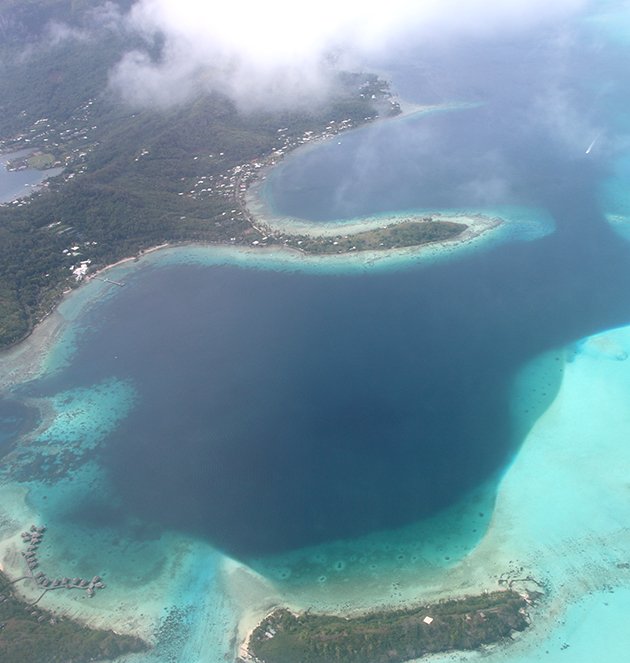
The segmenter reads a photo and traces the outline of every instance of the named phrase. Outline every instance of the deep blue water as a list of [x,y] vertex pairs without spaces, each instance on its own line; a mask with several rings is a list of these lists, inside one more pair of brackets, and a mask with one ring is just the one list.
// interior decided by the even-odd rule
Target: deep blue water
[[336,137],[322,146],[288,157],[272,175],[268,195],[278,213],[317,221],[340,219],[417,207],[430,209],[455,208],[474,209],[508,204],[554,206],[567,191],[578,192],[585,184],[591,189],[603,174],[601,161],[584,153],[594,136],[607,130],[612,117],[627,100],[628,73],[622,69],[625,56],[614,48],[602,49],[600,41],[581,34],[571,46],[560,46],[557,30],[506,41],[462,40],[457,48],[429,43],[392,54],[390,62],[380,63],[403,98],[422,104],[464,103],[479,106],[390,122]]
[[[124,289],[85,316],[86,329],[71,366],[50,381],[28,387],[34,393],[55,393],[70,386],[91,385],[113,375],[131,380],[140,395],[136,408],[110,438],[100,455],[123,505],[107,515],[109,523],[131,512],[161,527],[190,530],[243,559],[411,523],[451,504],[504,468],[520,444],[509,416],[509,388],[516,373],[529,358],[602,329],[630,322],[630,247],[607,227],[598,203],[597,184],[608,173],[605,155],[587,158],[583,151],[602,126],[613,132],[609,110],[623,98],[625,78],[614,53],[597,51],[587,40],[561,50],[548,34],[523,43],[462,44],[448,51],[422,50],[395,56],[408,64],[390,69],[403,94],[421,101],[484,101],[482,106],[378,125],[288,159],[273,180],[273,200],[279,212],[320,220],[419,206],[443,208],[512,204],[541,206],[551,213],[558,229],[552,234],[531,242],[511,243],[446,262],[360,275],[287,273],[230,267],[176,266],[138,269]],[[558,124],[561,101],[583,113],[576,118],[565,109]],[[103,495],[100,512],[106,517],[108,496]]]
[[449,505],[504,466],[518,446],[509,416],[509,385],[515,373],[527,359],[599,329],[630,321],[629,250],[595,220],[586,200],[576,200],[566,215],[584,228],[569,251],[561,233],[531,244],[517,244],[461,261],[377,275],[345,276],[293,274],[222,267],[177,267],[142,271],[113,299],[99,307],[87,321],[95,327],[85,336],[71,368],[44,387],[53,393],[70,385],[90,385],[112,375],[131,379],[141,395],[139,404],[110,440],[102,457],[125,507],[117,514],[131,513],[162,526],[180,528],[205,536],[223,549],[245,558],[409,523]]
[[11,449],[12,444],[16,442],[21,436],[33,429],[39,419],[36,410],[27,407],[19,402],[11,400],[0,399],[0,458]]

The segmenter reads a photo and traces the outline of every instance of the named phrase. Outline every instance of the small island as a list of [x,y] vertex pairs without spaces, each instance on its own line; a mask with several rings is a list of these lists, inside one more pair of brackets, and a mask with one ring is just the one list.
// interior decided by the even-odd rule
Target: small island
[[382,251],[400,248],[416,247],[431,243],[452,240],[461,235],[469,227],[463,223],[436,220],[432,216],[416,219],[410,219],[399,222],[389,223],[384,226],[346,234],[332,235],[290,235],[276,234],[273,238],[285,245],[313,255],[342,254],[358,251]]
[[388,663],[402,663],[433,653],[461,650],[472,650],[504,640],[516,632],[525,630],[529,626],[528,607],[542,595],[536,592],[522,594],[510,589],[407,609],[375,612],[352,618],[310,613],[296,614],[284,608],[277,608],[257,626],[242,649],[240,663],[252,661],[259,663]]

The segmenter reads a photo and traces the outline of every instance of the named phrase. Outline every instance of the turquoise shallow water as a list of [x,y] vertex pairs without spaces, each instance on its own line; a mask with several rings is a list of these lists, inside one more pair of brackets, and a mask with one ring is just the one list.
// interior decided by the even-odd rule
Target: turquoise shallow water
[[[493,524],[485,540],[471,556],[470,563],[490,567],[499,559],[508,560],[545,582],[549,593],[547,602],[534,616],[532,631],[518,637],[514,644],[493,649],[483,657],[499,662],[522,663],[533,661],[591,661],[597,657],[612,661],[624,661],[629,642],[627,630],[621,626],[627,617],[630,597],[628,566],[630,543],[627,527],[628,506],[625,498],[630,461],[627,444],[630,422],[627,401],[630,391],[630,367],[626,358],[630,345],[630,329],[626,327],[590,337],[568,351],[563,383],[557,398],[536,424],[500,488]],[[437,657],[436,661],[478,660],[478,653],[465,656],[448,655]]]
[[[138,660],[158,662],[178,650],[184,661],[219,660],[233,648],[240,615],[284,599],[295,605],[353,609],[403,603],[416,593],[419,580],[429,581],[436,572],[446,572],[480,542],[490,521],[495,497],[496,478],[473,492],[460,504],[426,522],[354,540],[340,541],[277,557],[255,560],[245,567],[228,559],[202,540],[158,528],[126,512],[112,484],[97,463],[101,446],[143,398],[130,378],[113,377],[119,371],[114,357],[103,379],[70,389],[50,390],[30,401],[43,406],[44,422],[8,459],[14,475],[26,481],[19,486],[6,482],[3,538],[8,554],[4,563],[18,571],[20,562],[14,556],[18,532],[32,521],[48,523],[49,531],[42,552],[42,566],[51,575],[88,576],[99,573],[109,586],[96,600],[88,602],[81,594],[47,596],[49,606],[80,614],[94,624],[114,624],[117,628],[150,634],[158,644],[154,654]],[[94,281],[69,298],[59,309],[67,324],[46,356],[39,384],[56,383],[61,372],[84,357],[77,353],[95,331],[86,321],[100,319],[121,292]],[[147,273],[145,261],[117,267],[114,277],[133,285],[135,276],[152,276],[154,269],[171,271],[176,263],[209,265],[245,261],[252,253],[198,248],[171,250],[145,258],[151,266]],[[550,392],[540,401],[539,408],[554,394],[550,375],[556,374],[555,358],[518,390],[517,402],[530,403],[520,411],[524,430],[535,420],[537,395],[529,384],[543,382]],[[270,253],[255,257],[257,268],[288,270],[287,277],[303,266],[296,256]],[[40,473],[47,478],[43,482],[32,479]],[[306,263],[307,272],[315,267]]]
[[[630,318],[628,295],[628,246],[608,229],[605,214],[627,214],[623,123],[600,97],[597,122],[576,123],[573,143],[519,114],[521,71],[509,67],[505,94],[519,111],[510,115],[500,99],[447,132],[457,113],[436,119],[435,128],[453,150],[434,156],[439,172],[458,176],[457,210],[503,216],[507,224],[472,247],[417,253],[404,252],[382,261],[364,256],[318,260],[281,252],[193,247],[162,251],[112,271],[112,278],[128,282],[124,290],[93,281],[65,301],[58,314],[67,321],[39,370],[12,384],[14,395],[42,408],[42,425],[21,440],[7,460],[0,492],[0,561],[9,572],[20,574],[19,532],[33,522],[46,522],[49,527],[41,563],[50,574],[102,575],[109,586],[93,600],[74,592],[46,596],[46,605],[101,625],[146,635],[157,647],[136,662],[218,663],[233,656],[239,639],[267,607],[278,603],[348,612],[494,588],[500,573],[525,569],[548,587],[547,601],[533,613],[534,627],[512,644],[482,654],[501,663],[587,661],[601,651],[607,660],[622,662],[629,642],[621,621],[628,608],[630,547],[627,498],[630,372]],[[180,525],[186,510],[172,510],[168,527],[148,506],[170,507],[161,497],[169,483],[151,479],[159,449],[175,448],[168,470],[183,469],[182,488],[197,481],[196,462],[178,464],[178,455],[191,452],[186,441],[212,427],[214,416],[201,420],[191,401],[209,409],[224,392],[232,394],[234,431],[245,425],[253,409],[249,384],[272,373],[308,375],[312,382],[292,381],[279,403],[314,401],[316,377],[325,372],[314,351],[342,338],[349,357],[365,336],[373,353],[342,364],[349,372],[373,364],[379,371],[353,373],[351,384],[371,389],[373,407],[403,402],[410,391],[384,387],[390,365],[402,376],[411,364],[427,373],[414,386],[422,396],[409,400],[412,415],[428,402],[437,408],[452,400],[449,420],[466,411],[451,433],[476,425],[466,444],[471,465],[502,440],[501,461],[486,467],[476,483],[430,516],[274,554],[235,559],[218,549],[206,531]],[[229,505],[252,485],[291,486],[281,474],[273,475],[275,449],[258,426],[256,439],[265,443],[259,464],[247,466],[245,453],[228,461],[228,491],[211,494],[207,514]],[[386,478],[410,487],[384,506],[398,516],[420,493],[428,501],[445,486],[418,480],[405,462],[369,486],[371,492],[385,488]],[[620,78],[603,82],[576,66],[566,85],[587,79],[587,90],[619,89]],[[537,55],[546,45],[537,42],[531,50],[494,50],[497,62],[524,51],[533,59],[521,67],[540,76]],[[491,387],[501,396],[492,427],[476,420],[474,408],[492,401]],[[361,420],[380,423],[369,411],[339,409],[331,429]],[[121,489],[138,485],[152,490],[140,505]],[[453,454],[442,477],[454,476],[465,463]],[[611,125],[587,157],[585,149],[605,121]],[[446,198],[451,181],[447,176],[435,189],[436,204]],[[295,435],[281,447],[290,456],[305,440]],[[128,472],[104,459],[116,447]],[[461,153],[454,148],[473,128],[478,134]],[[241,347],[231,343],[245,326],[252,330]],[[148,428],[131,426],[139,411],[147,413]],[[424,454],[449,437],[440,428]],[[419,144],[426,128],[419,122],[409,140]],[[325,504],[326,490],[312,491],[310,502]],[[412,176],[398,195],[416,196]],[[271,344],[279,330],[278,319],[287,323],[279,346]],[[208,360],[204,350],[215,343],[222,350]],[[222,449],[201,458],[212,467]],[[592,41],[577,41],[589,57]],[[36,337],[25,345],[27,355],[36,349]],[[482,656],[437,656],[439,661]],[[252,467],[263,467],[270,473],[258,477]],[[191,361],[179,346],[194,348]],[[412,318],[400,312],[411,301]],[[505,178],[486,180],[497,169]],[[592,20],[586,30],[601,30]]]
[[556,619],[554,628],[539,640],[535,649],[530,648],[522,652],[517,652],[514,647],[498,648],[483,655],[455,655],[437,656],[431,659],[437,663],[451,663],[455,661],[465,661],[488,660],[513,663],[533,663],[545,661],[549,663],[563,663],[567,661],[578,663],[591,663],[602,658],[608,661],[624,661],[627,657],[628,639],[623,635],[626,631],[627,614],[630,609],[630,589],[625,588],[612,590],[596,591],[586,596],[581,600],[569,606],[565,613]]

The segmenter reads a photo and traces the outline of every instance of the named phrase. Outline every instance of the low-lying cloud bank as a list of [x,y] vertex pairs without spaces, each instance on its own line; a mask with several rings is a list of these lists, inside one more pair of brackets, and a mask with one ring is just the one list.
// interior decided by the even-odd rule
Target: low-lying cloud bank
[[[145,51],[136,50],[127,54],[112,73],[110,85],[132,103],[169,105],[183,101],[202,86],[223,91],[242,105],[306,103],[325,94],[328,82],[326,61],[332,53],[358,57],[385,49],[403,40],[452,39],[473,36],[481,38],[530,29],[538,25],[567,19],[585,8],[586,0],[455,0],[390,0],[386,3],[366,3],[362,0],[322,0],[311,5],[303,5],[292,0],[242,1],[237,3],[202,2],[197,0],[139,0],[125,18],[126,27],[143,35],[148,46]],[[162,45],[160,57],[148,55],[157,39]]]

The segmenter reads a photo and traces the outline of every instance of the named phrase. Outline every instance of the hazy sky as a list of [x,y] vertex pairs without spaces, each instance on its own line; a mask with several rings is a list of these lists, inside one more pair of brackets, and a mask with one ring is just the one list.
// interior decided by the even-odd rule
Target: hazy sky
[[224,2],[191,0],[139,0],[126,20],[127,27],[141,32],[149,43],[157,34],[165,37],[164,55],[159,62],[152,61],[146,52],[135,51],[127,55],[112,74],[112,84],[134,103],[172,103],[187,97],[200,78],[241,100],[283,103],[312,97],[325,92],[327,80],[321,60],[332,51],[352,60],[376,52],[402,40],[420,40],[426,37],[452,39],[471,35],[484,39],[496,34],[528,29],[550,21],[561,22],[584,7],[586,0],[390,0],[373,4],[364,0],[322,0],[308,5],[289,0]]

